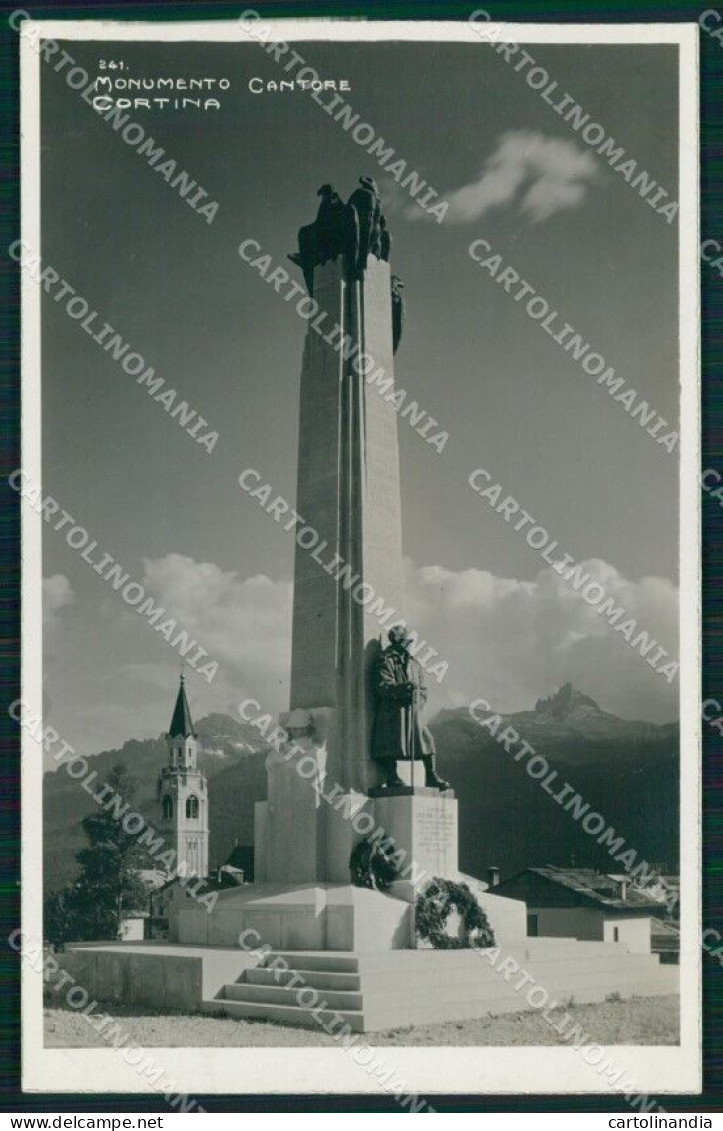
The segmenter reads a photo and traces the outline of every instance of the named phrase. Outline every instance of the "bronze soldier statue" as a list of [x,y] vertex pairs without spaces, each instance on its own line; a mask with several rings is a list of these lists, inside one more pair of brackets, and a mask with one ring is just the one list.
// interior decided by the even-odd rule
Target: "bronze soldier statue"
[[316,247],[315,264],[322,264],[336,255],[335,244],[338,240],[336,219],[339,207],[343,208],[344,206],[333,185],[327,183],[321,186],[316,194],[321,197],[316,219]]
[[373,246],[381,212],[379,195],[376,183],[372,178],[362,175],[359,179],[359,186],[350,196],[349,203],[355,210],[358,220],[358,246],[356,268],[360,276],[366,268],[368,256]]
[[342,254],[353,257],[356,241],[356,213],[350,205],[344,203],[332,185],[326,184],[319,189],[317,194],[323,196],[317,215],[316,225],[317,231],[316,264],[322,264]]
[[309,296],[313,294],[313,271],[315,266],[321,265],[341,254],[345,255],[350,266],[356,270],[357,226],[357,215],[353,207],[343,202],[332,184],[326,183],[318,189],[317,194],[321,199],[315,222],[299,229],[298,236],[299,251],[288,255],[289,259],[302,269]]
[[430,731],[421,719],[421,711],[427,699],[427,691],[423,679],[421,665],[409,654],[410,639],[402,625],[395,625],[389,631],[389,645],[381,654],[374,675],[374,685],[377,701],[372,748],[372,756],[386,775],[386,787],[404,786],[397,772],[397,761],[421,760],[425,770],[425,785],[443,791],[450,788],[449,783],[438,777],[435,764],[435,743]]

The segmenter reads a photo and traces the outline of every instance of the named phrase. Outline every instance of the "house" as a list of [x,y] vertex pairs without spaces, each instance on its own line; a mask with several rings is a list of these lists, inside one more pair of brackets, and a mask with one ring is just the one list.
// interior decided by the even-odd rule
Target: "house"
[[120,920],[119,927],[119,936],[122,941],[142,941],[146,936],[146,925],[149,917],[149,913],[143,909],[138,911],[131,911]]
[[528,868],[500,883],[494,888],[495,894],[523,900],[527,903],[527,936],[551,936],[625,943],[632,952],[651,953],[651,921],[665,907],[657,893],[638,889],[629,876],[600,873],[592,869],[546,866]]
[[253,882],[254,870],[254,850],[252,846],[243,846],[236,844],[224,865],[212,869],[209,877],[203,879],[199,889],[198,884],[200,878],[192,876],[185,878],[176,874],[169,878],[162,877],[162,883],[156,884],[149,897],[150,915],[147,925],[147,937],[159,939],[168,938],[171,920],[192,896],[189,892],[199,891],[205,895],[225,888]]
[[678,920],[680,912],[680,874],[668,874],[662,868],[645,888],[652,897],[658,899],[665,907],[666,922],[672,919]]
[[218,868],[217,879],[218,884],[224,886],[231,886],[246,883],[254,883],[254,846],[239,845],[237,841],[225,863]]
[[666,964],[678,964],[680,952],[680,929],[678,923],[669,920],[658,918],[652,918],[651,926],[652,952],[658,954],[660,962]]

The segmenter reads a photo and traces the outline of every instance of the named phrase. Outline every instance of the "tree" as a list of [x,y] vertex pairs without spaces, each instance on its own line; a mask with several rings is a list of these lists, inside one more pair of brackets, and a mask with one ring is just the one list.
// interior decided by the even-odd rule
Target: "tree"
[[[148,896],[138,877],[138,871],[143,865],[145,854],[136,836],[129,834],[111,808],[99,808],[82,820],[83,831],[89,843],[76,854],[81,871],[75,884],[56,897],[51,897],[46,903],[46,936],[52,941],[51,930],[62,944],[72,936],[79,941],[97,939],[114,939],[119,937],[121,920],[127,912],[143,907]],[[121,806],[128,801],[125,814],[132,811],[131,803],[136,791],[136,781],[127,774],[124,765],[118,763],[107,779],[107,784],[121,800]]]
[[76,891],[74,887],[67,887],[58,892],[53,892],[45,899],[43,913],[43,931],[45,940],[55,947],[63,947],[66,943],[80,938],[79,930],[78,917],[75,907],[75,901]]

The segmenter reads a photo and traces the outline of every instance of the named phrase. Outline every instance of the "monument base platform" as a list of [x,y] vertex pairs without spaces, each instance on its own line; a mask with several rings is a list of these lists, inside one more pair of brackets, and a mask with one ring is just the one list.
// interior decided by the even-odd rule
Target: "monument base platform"
[[[631,954],[624,945],[535,938],[502,951],[467,950],[443,951],[429,949],[381,954],[328,954],[289,952],[268,955],[256,968],[247,968],[237,981],[223,986],[213,1003],[204,1003],[204,1008],[237,1017],[266,1019],[289,1025],[340,1031],[344,1025],[357,1032],[373,1032],[397,1027],[435,1023],[540,1008],[539,993],[533,1005],[527,1001],[526,990],[514,989],[525,972],[547,991],[549,1006],[601,1002],[614,992],[622,998],[678,993],[678,967],[660,966],[656,956]],[[517,976],[507,980],[497,969],[503,957],[516,963]]]
[[[89,943],[72,945],[63,956],[63,966],[99,1001],[259,1019],[332,1031],[374,1032],[397,1027],[465,1019],[542,1008],[539,995],[531,1004],[527,997],[530,981],[520,990],[514,989],[526,972],[550,995],[544,1008],[605,1001],[612,993],[624,998],[673,994],[679,991],[679,967],[659,964],[656,956],[630,953],[625,945],[556,938],[530,938],[494,951],[397,950],[377,953],[298,951],[259,954],[226,947],[195,947],[162,943]],[[503,961],[517,964],[514,976],[506,978],[501,968]]]
[[405,899],[349,884],[310,883],[303,885],[246,885],[221,891],[212,912],[180,891],[169,912],[169,925],[171,938],[182,945],[239,946],[239,935],[245,931],[257,931],[258,942],[279,949],[350,951],[363,952],[410,948],[413,944],[412,908]]
[[[348,884],[322,884],[290,885],[252,884],[219,891],[215,906],[211,911],[178,888],[174,893],[169,909],[169,933],[171,941],[188,946],[234,947],[239,945],[239,935],[246,930],[255,930],[263,943],[276,949],[319,951],[379,952],[415,949],[413,904],[419,889],[414,889],[409,880],[393,883],[388,893]],[[481,882],[455,871],[448,877],[468,883],[487,916],[498,943],[517,943],[526,937],[526,906],[524,902],[491,894]]]

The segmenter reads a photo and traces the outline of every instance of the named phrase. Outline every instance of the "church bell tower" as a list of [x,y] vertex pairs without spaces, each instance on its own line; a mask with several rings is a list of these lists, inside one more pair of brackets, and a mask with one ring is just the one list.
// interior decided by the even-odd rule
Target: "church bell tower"
[[208,796],[206,776],[197,767],[197,741],[186,694],[183,675],[181,675],[178,694],[166,742],[168,754],[168,765],[161,770],[158,782],[158,803],[159,807],[158,830],[164,837],[167,849],[176,852],[175,874],[208,877]]

